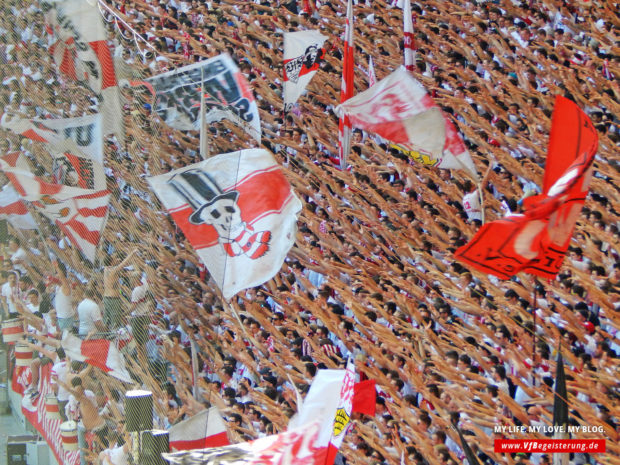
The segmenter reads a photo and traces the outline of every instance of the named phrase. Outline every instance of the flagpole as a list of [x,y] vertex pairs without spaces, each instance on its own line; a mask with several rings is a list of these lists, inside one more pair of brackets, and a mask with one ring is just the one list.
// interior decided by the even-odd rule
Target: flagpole
[[208,136],[208,132],[206,129],[204,114],[205,114],[204,89],[204,69],[205,68],[201,67],[201,75],[200,98],[200,154],[202,159],[205,160],[209,157]]
[[[486,223],[485,222],[485,217],[484,200],[482,187],[481,183],[477,183],[477,189],[479,194],[480,200],[481,220],[482,224]],[[457,158],[459,157],[454,157]]]
[[537,282],[538,281],[534,280],[533,299],[532,305],[533,309],[533,323],[532,346],[532,360],[534,364],[534,362],[536,342],[536,308],[537,310],[536,287]]
[[[344,102],[353,96],[354,90],[353,31],[353,9],[352,0],[348,0],[347,4],[346,23],[343,45],[342,73],[341,92],[340,103]],[[346,171],[347,161],[351,146],[351,138],[352,130],[348,115],[343,115],[339,120],[339,145],[340,167],[342,171]]]

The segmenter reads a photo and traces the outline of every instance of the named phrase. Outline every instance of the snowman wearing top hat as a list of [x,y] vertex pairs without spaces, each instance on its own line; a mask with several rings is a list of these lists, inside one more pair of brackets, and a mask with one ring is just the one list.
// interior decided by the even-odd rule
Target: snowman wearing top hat
[[196,169],[191,169],[171,176],[168,182],[189,204],[194,211],[189,217],[189,222],[195,225],[208,224],[214,227],[218,234],[219,242],[230,257],[245,255],[252,259],[256,259],[264,255],[269,249],[270,231],[255,232],[241,217],[241,211],[237,203],[240,191],[234,190],[223,192],[213,178],[206,172]]

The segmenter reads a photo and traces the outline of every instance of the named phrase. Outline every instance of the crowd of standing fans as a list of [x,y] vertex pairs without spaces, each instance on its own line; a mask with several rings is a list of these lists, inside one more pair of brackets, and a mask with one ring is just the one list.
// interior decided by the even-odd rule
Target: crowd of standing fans
[[[102,8],[119,80],[140,79],[227,52],[248,79],[259,106],[263,132],[262,145],[272,150],[303,203],[296,243],[276,278],[225,303],[189,244],[149,188],[145,178],[200,161],[198,132],[178,132],[157,119],[150,96],[140,87],[122,88],[126,141],[106,138],[104,162],[112,203],[95,264],[89,263],[55,225],[36,213],[40,231],[12,229],[2,251],[2,319],[24,318],[29,343],[38,351],[26,395],[36,399],[40,366],[50,363],[62,416],[80,421],[82,429],[93,436],[82,463],[126,463],[129,456],[123,424],[124,392],[138,386],[154,392],[156,426],[165,429],[211,405],[221,408],[233,443],[283,431],[298,407],[296,393],[305,393],[318,369],[340,367],[352,356],[360,377],[378,380],[377,416],[357,418],[341,452],[348,464],[458,464],[465,458],[452,424],[457,423],[482,463],[550,463],[545,454],[506,455],[492,452],[496,426],[551,424],[556,357],[560,347],[567,367],[571,424],[601,426],[605,432],[581,436],[607,439],[606,454],[573,454],[574,463],[614,464],[620,452],[619,338],[620,319],[619,166],[619,3],[611,1],[411,1],[415,21],[416,77],[456,124],[485,182],[482,204],[475,208],[467,201],[475,188],[464,172],[432,169],[416,163],[372,134],[355,130],[348,169],[341,171],[337,158],[338,121],[332,110],[339,103],[345,4],[338,0],[269,1],[106,1]],[[472,237],[484,218],[486,222],[519,211],[522,199],[541,190],[554,95],[572,98],[591,117],[600,138],[591,187],[560,274],[554,280],[537,280],[525,273],[506,281],[462,267],[451,254]],[[55,41],[37,0],[7,0],[0,8],[0,99],[5,111],[26,118],[54,119],[93,114],[99,103],[88,87],[59,74],[48,49]],[[354,4],[355,86],[358,92],[368,88],[368,60],[371,56],[379,80],[402,63],[402,10],[396,2],[370,0]],[[287,115],[282,112],[282,34],[303,29],[317,29],[327,36],[325,60],[304,95]],[[82,339],[108,338],[121,350],[135,384],[122,383],[98,369],[67,359],[59,342],[65,330]],[[0,128],[2,154],[21,150],[39,175],[48,177],[50,163],[43,144]],[[225,153],[256,144],[242,129],[225,120],[209,127],[209,154]],[[192,341],[198,355],[199,376],[193,393],[191,359]]]

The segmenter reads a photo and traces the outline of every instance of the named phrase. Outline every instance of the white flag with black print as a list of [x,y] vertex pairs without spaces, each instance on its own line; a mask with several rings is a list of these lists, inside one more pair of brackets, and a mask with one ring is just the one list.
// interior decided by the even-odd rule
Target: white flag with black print
[[283,81],[284,79],[283,92],[284,108],[287,112],[293,104],[295,104],[318,69],[325,55],[325,51],[322,47],[327,37],[323,35],[318,31],[312,30],[302,31],[284,33],[284,44]]

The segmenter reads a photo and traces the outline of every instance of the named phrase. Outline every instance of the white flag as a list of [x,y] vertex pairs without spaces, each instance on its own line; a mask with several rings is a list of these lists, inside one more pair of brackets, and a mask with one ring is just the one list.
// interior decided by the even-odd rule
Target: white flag
[[449,169],[464,169],[477,180],[477,173],[473,162],[454,126],[427,93],[422,85],[416,80],[402,66],[372,87],[337,106],[335,112],[339,117],[348,116],[352,126],[374,133],[396,144],[396,148],[402,150],[415,160],[425,165]]
[[322,47],[327,38],[318,31],[310,30],[287,33],[284,33],[284,58],[283,65],[284,73],[283,98],[285,111],[288,111],[293,104],[297,101],[318,69],[326,51]]
[[[0,119],[0,127],[7,129],[31,140],[43,143],[53,159],[52,166],[52,176],[55,183],[84,188],[100,190],[106,188],[106,179],[102,163],[103,157],[102,136],[100,120],[100,115],[52,120],[30,120],[6,113]],[[27,161],[25,166],[10,165],[30,171]],[[11,155],[20,155],[17,152]]]
[[152,188],[192,245],[226,298],[230,298],[243,289],[259,285],[272,278],[278,271],[295,240],[297,215],[301,209],[301,203],[294,193],[272,154],[262,149],[253,149],[218,155],[199,163],[148,179]]
[[174,425],[169,428],[169,442],[172,450],[188,450],[209,447],[216,447],[230,444],[227,435],[226,425],[219,411],[216,407],[211,407],[210,409],[204,410],[193,416]]
[[160,118],[172,127],[181,130],[200,130],[200,90],[204,89],[205,106],[206,112],[204,116],[204,122],[213,122],[228,119],[241,127],[260,143],[261,137],[261,124],[257,105],[247,80],[229,55],[222,54],[210,59],[189,65],[150,78],[146,81],[152,86],[156,99],[155,110]]
[[84,362],[99,368],[110,375],[124,382],[130,383],[134,382],[126,368],[123,356],[113,343],[105,339],[100,339],[82,340],[66,331],[60,344],[66,353],[67,357],[72,360]]
[[124,131],[123,116],[120,99],[120,92],[117,81],[111,52],[107,44],[108,34],[104,26],[97,1],[79,0],[42,0],[40,5],[56,35],[62,43],[72,38],[75,45],[75,61],[74,72],[77,80],[85,82],[100,100],[100,111],[103,117],[103,130],[105,134],[115,133],[120,142],[124,141]]
[[369,56],[368,63],[368,79],[369,87],[371,87],[376,84],[377,81],[372,56]]
[[[46,126],[48,128],[57,131],[63,140],[63,142],[69,139],[75,143],[80,152],[102,165],[103,163],[103,131],[101,121],[102,119],[101,114],[95,114],[80,117],[56,119],[34,120],[36,122]],[[58,147],[62,149],[62,145]]]
[[[306,397],[295,422],[291,422],[287,431],[248,442],[223,447],[192,450],[163,455],[171,463],[181,464],[196,463],[210,463],[210,459],[216,459],[223,463],[242,463],[246,465],[332,465],[339,445],[350,424],[350,407],[347,419],[339,413],[339,407],[343,401],[351,404],[353,393],[353,379],[347,370],[319,370]],[[346,382],[348,375],[351,382]]]

